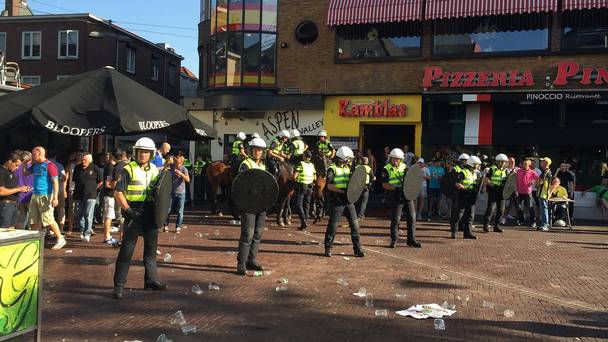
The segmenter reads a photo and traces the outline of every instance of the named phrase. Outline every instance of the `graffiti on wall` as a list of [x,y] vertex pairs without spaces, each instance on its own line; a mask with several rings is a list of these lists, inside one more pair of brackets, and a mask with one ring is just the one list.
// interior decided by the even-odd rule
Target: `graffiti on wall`
[[316,131],[321,129],[323,125],[323,119],[319,118],[313,122],[307,121],[301,121],[300,112],[296,110],[288,110],[284,111],[279,111],[268,115],[261,124],[265,140],[270,140],[282,130],[289,130],[298,129],[302,135],[308,135],[316,133]]
[[40,241],[34,241],[2,246],[0,248],[0,337],[37,325],[38,300],[39,292],[38,284],[39,274]]

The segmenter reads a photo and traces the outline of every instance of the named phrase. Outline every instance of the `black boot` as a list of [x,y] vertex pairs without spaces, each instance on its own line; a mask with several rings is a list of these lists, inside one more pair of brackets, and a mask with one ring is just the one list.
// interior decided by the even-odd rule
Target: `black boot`
[[114,299],[122,299],[123,297],[123,287],[121,286],[115,286],[113,290],[113,291],[112,295]]
[[489,232],[489,228],[487,224],[483,226],[483,232],[485,233]]
[[331,257],[332,255],[331,251],[331,247],[325,247],[325,251],[324,256],[327,257]]
[[397,241],[395,240],[391,240],[391,242],[389,248],[395,248],[396,246]]
[[464,236],[464,239],[477,239],[477,237],[473,234],[468,234]]
[[451,232],[451,239],[456,239],[456,233],[455,232]]
[[165,291],[168,289],[167,285],[162,283],[158,281],[153,281],[155,282],[147,283],[144,286],[144,290],[147,291]]
[[421,248],[421,244],[416,241],[408,241],[407,244],[409,246],[417,248]]
[[255,261],[248,261],[246,264],[246,269],[248,270],[259,271],[263,271],[263,267],[258,263]]
[[493,231],[499,233],[503,233],[503,231],[499,226],[495,226],[493,229]]
[[246,273],[247,269],[245,264],[238,264],[236,274],[239,275],[246,275]]
[[364,257],[365,255],[363,251],[362,251],[360,246],[356,245],[353,248],[355,257]]

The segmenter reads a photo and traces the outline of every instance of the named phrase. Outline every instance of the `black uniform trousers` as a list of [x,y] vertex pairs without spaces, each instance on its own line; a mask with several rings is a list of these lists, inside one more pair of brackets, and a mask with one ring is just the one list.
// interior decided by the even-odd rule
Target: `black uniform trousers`
[[484,216],[484,228],[488,228],[493,222],[493,228],[498,228],[505,209],[505,200],[503,200],[503,187],[492,187],[488,193],[488,202],[486,210]]
[[389,198],[391,202],[391,224],[390,228],[391,232],[391,241],[398,241],[399,233],[399,225],[403,212],[404,207],[405,209],[405,216],[407,227],[407,240],[409,244],[417,241],[415,235],[416,229],[415,225],[416,217],[416,212],[414,202],[405,199],[402,188],[400,187],[388,192]]
[[355,208],[353,204],[348,203],[344,194],[331,193],[329,200],[329,219],[326,231],[324,245],[325,243],[325,248],[331,248],[333,244],[339,220],[344,212],[345,213],[350,227],[350,233],[354,251],[360,250],[360,240],[359,227]]
[[367,185],[364,189],[357,203],[358,212],[358,218],[362,218],[365,217],[366,209],[369,197],[370,187],[370,185]]
[[151,283],[157,281],[157,269],[156,256],[158,236],[158,229],[154,221],[154,210],[151,204],[146,204],[144,208],[136,218],[126,221],[121,247],[117,258],[114,276],[114,286],[123,286],[126,282],[130,264],[137,241],[140,235],[143,236],[144,244],[143,261],[145,270],[144,283]]
[[307,185],[300,183],[296,183],[296,204],[297,208],[298,216],[301,221],[301,226],[305,226],[309,218],[310,206],[312,197],[313,185],[312,183]]
[[464,232],[464,236],[469,236],[473,235],[471,229],[474,220],[475,208],[474,194],[469,191],[459,190],[458,197],[456,201],[454,201],[454,206],[450,222],[450,226],[452,234],[456,234],[458,227],[462,224]]
[[238,264],[244,265],[248,262],[255,262],[257,255],[265,223],[266,215],[265,211],[258,214],[246,213],[241,213],[241,233],[239,241],[237,260]]

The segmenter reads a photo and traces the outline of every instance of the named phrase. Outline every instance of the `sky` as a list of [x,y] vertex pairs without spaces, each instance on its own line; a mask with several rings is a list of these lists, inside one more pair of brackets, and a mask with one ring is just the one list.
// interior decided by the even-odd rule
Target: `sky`
[[[155,43],[165,42],[175,49],[177,53],[184,57],[182,64],[198,75],[197,29],[200,15],[200,0],[194,0],[49,0],[28,0],[28,6],[33,10],[34,14],[90,13],[107,20],[111,19],[116,24],[146,39]],[[0,4],[4,9],[4,1],[0,0]]]

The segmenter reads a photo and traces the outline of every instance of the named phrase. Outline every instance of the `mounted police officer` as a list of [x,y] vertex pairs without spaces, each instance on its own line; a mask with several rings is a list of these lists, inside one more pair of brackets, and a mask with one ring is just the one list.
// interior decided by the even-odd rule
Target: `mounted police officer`
[[336,161],[330,165],[327,171],[327,188],[329,191],[329,210],[330,216],[325,236],[325,257],[331,257],[331,250],[334,240],[338,223],[343,213],[346,212],[346,216],[348,220],[351,232],[351,238],[353,245],[354,255],[357,257],[365,257],[361,248],[358,222],[355,208],[353,204],[348,202],[346,196],[346,191],[351,175],[351,163],[354,157],[353,151],[345,146],[341,146],[336,153]]
[[248,157],[246,151],[246,144],[245,146],[246,134],[243,132],[239,132],[236,136],[236,140],[233,142],[231,150],[231,162],[233,177],[238,171],[238,169],[242,161]]
[[302,139],[300,133],[297,129],[293,129],[291,133],[291,142],[290,155],[291,153],[290,159],[291,163],[295,166],[301,161],[304,153],[308,148],[308,146]]
[[154,219],[153,188],[157,184],[159,172],[155,165],[149,163],[155,150],[155,143],[149,138],[144,137],[138,140],[134,147],[134,160],[125,165],[122,176],[115,189],[115,199],[124,212],[125,226],[122,244],[117,258],[114,279],[113,298],[122,299],[124,286],[126,282],[130,263],[139,236],[142,235],[144,240],[144,250],[143,254],[145,271],[144,291],[162,291],[167,290],[167,286],[157,280],[156,253],[157,249],[158,229]]
[[503,198],[503,190],[509,174],[508,170],[506,168],[506,164],[508,161],[508,157],[504,154],[498,154],[495,158],[496,164],[490,167],[488,172],[484,178],[484,182],[488,190],[488,202],[484,217],[483,232],[489,232],[489,226],[493,221],[493,231],[501,233],[504,231],[500,228],[500,221],[503,215],[505,207],[505,202]]
[[266,163],[268,171],[276,177],[278,173],[278,163],[285,161],[290,157],[285,151],[285,145],[289,143],[290,134],[288,130],[281,130],[278,134],[271,142],[268,151],[266,159]]
[[316,145],[316,151],[323,160],[325,164],[325,167],[327,167],[328,161],[332,160],[335,156],[336,152],[335,148],[332,146],[327,133],[325,130],[321,130],[318,134],[318,139]]
[[382,186],[388,193],[391,203],[391,239],[390,248],[395,248],[398,241],[399,233],[399,225],[404,207],[405,211],[407,227],[407,245],[413,247],[420,248],[421,244],[416,241],[415,233],[416,231],[415,223],[416,219],[415,215],[416,213],[413,201],[405,199],[403,191],[403,183],[407,168],[404,162],[405,154],[400,148],[395,148],[389,152],[389,161],[382,170]]
[[308,222],[313,188],[316,177],[316,172],[314,164],[310,161],[312,156],[310,151],[305,151],[303,155],[303,160],[294,168],[294,177],[296,181],[296,201],[298,213],[301,223],[299,230],[306,230],[308,226]]
[[473,223],[475,211],[475,204],[477,192],[477,186],[478,176],[476,170],[481,164],[481,160],[475,156],[471,156],[467,161],[466,165],[459,172],[454,185],[458,190],[458,195],[453,205],[452,216],[450,221],[451,235],[451,239],[456,239],[456,235],[459,224],[463,222],[464,239],[476,239],[476,237],[472,232],[471,227]]
[[[237,274],[241,275],[245,275],[247,270],[259,271],[263,270],[262,266],[256,261],[259,245],[261,240],[266,217],[266,212],[264,211],[256,214],[245,212],[241,213],[241,232],[239,242],[237,260]],[[264,140],[260,138],[254,138],[249,142],[250,153],[250,157],[247,157],[240,165],[238,171],[239,173],[254,169],[266,170],[266,168],[263,157],[266,148],[266,144]]]

